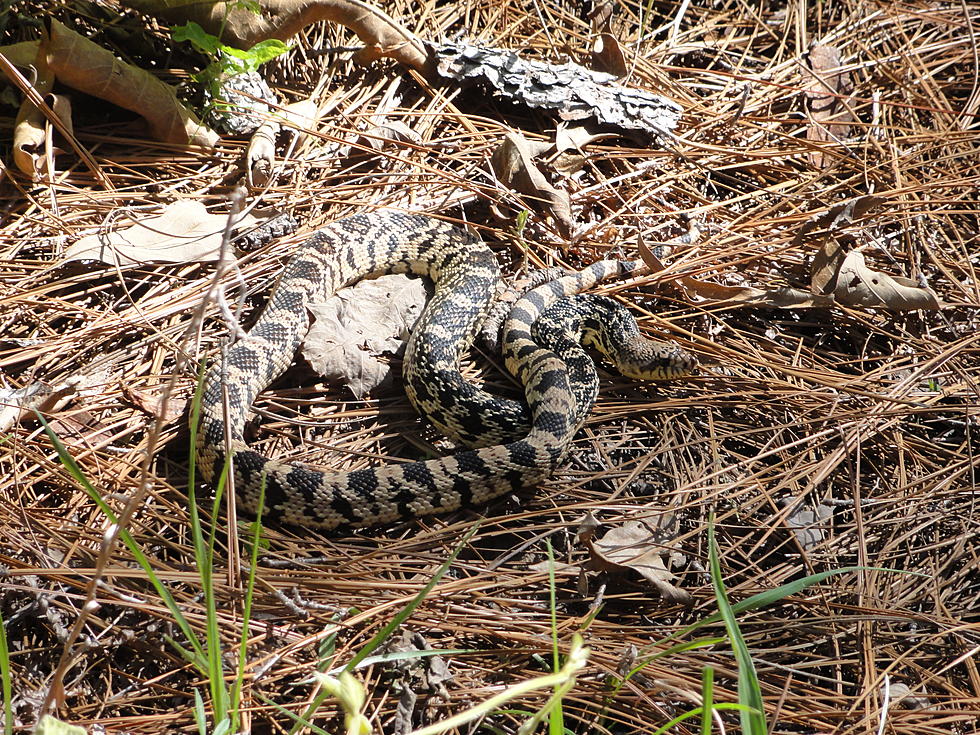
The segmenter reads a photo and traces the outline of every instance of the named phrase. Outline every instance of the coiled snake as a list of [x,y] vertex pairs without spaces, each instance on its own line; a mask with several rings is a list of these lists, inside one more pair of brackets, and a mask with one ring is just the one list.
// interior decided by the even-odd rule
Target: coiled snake
[[[263,521],[326,529],[382,524],[483,503],[519,488],[536,485],[553,473],[563,459],[594,398],[594,389],[571,384],[564,359],[538,342],[551,340],[561,351],[578,334],[538,336],[532,333],[541,314],[550,308],[563,312],[567,331],[586,330],[600,350],[610,347],[601,327],[616,318],[603,316],[602,305],[583,297],[552,305],[613,275],[629,272],[631,264],[607,260],[532,290],[516,303],[504,325],[502,346],[506,367],[524,384],[528,408],[481,391],[461,378],[459,364],[494,296],[501,276],[493,252],[479,239],[444,222],[419,215],[378,211],[344,218],[316,232],[290,258],[262,314],[247,335],[227,349],[223,364],[214,364],[205,375],[197,437],[198,461],[206,481],[214,483],[224,466],[227,446],[234,455],[234,481],[240,507],[255,514],[264,483]],[[446,434],[473,448],[446,457],[333,474],[264,457],[246,446],[243,431],[253,399],[289,366],[309,326],[307,304],[323,300],[344,286],[380,271],[426,275],[435,282],[435,292],[408,342],[404,363],[406,390],[418,410]],[[675,346],[638,339],[626,339],[639,346],[647,366],[635,368],[642,377],[671,378],[688,373],[695,360]]]

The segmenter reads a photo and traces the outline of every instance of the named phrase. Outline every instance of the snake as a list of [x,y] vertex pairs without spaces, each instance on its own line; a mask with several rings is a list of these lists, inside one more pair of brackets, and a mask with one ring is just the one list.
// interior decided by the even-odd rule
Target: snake
[[[527,405],[493,395],[464,380],[459,366],[496,294],[502,277],[494,253],[480,238],[448,222],[427,216],[391,210],[375,210],[345,217],[317,230],[292,253],[255,324],[211,365],[204,375],[195,431],[197,464],[205,481],[215,486],[228,466],[240,508],[266,522],[326,530],[380,525],[483,504],[511,492],[542,483],[560,466],[595,397],[594,387],[578,385],[562,355],[542,344],[535,326],[549,310],[574,311],[579,317],[563,314],[564,328],[548,332],[557,350],[582,337],[575,331],[597,327],[591,343],[614,353],[623,340],[642,346],[633,357],[647,364],[624,368],[638,376],[669,380],[692,372],[697,360],[676,345],[647,340],[635,332],[611,336],[605,326],[614,320],[579,294],[601,281],[635,272],[636,262],[605,260],[527,291],[515,304],[503,324],[501,348],[505,365],[523,386]],[[289,366],[310,325],[309,304],[321,302],[344,286],[381,273],[409,273],[429,277],[435,289],[406,346],[403,367],[406,392],[418,411],[444,433],[470,448],[442,457],[334,473],[267,457],[247,446],[244,433],[253,400]]]

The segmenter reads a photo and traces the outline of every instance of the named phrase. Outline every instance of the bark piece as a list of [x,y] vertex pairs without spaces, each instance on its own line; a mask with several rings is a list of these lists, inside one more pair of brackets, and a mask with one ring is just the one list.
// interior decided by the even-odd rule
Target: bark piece
[[679,122],[681,107],[663,96],[640,89],[626,87],[616,83],[614,75],[589,70],[575,63],[553,64],[522,58],[514,51],[459,43],[433,46],[437,73],[445,79],[458,83],[486,83],[499,94],[514,102],[555,112],[564,120],[590,120],[629,135],[638,135],[646,139],[669,135]]

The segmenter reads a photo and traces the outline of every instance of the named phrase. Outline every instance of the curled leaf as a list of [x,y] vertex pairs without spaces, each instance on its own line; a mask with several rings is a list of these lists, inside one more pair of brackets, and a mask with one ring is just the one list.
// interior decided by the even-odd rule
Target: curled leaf
[[674,551],[672,537],[662,529],[651,528],[641,521],[631,520],[611,529],[599,540],[586,535],[586,545],[591,553],[593,567],[616,573],[636,572],[653,585],[666,600],[687,605],[692,602],[691,595],[671,583],[677,578],[669,570],[664,560],[665,556],[670,557]]
[[47,64],[59,81],[73,88],[93,95],[141,115],[146,121],[153,135],[160,140],[181,144],[190,144],[211,147],[217,142],[217,135],[201,123],[194,114],[177,99],[175,91],[150,73],[122,61],[108,51],[54,19],[50,19],[50,30],[43,41],[41,52],[46,55]]
[[557,189],[552,185],[534,162],[534,157],[552,148],[550,143],[532,142],[514,131],[506,135],[504,140],[494,153],[491,162],[494,171],[501,183],[529,196],[533,197],[543,202],[554,219],[561,234],[567,238],[571,236],[573,229],[570,201],[568,193]]
[[923,309],[935,310],[941,308],[941,304],[935,293],[909,278],[894,276],[868,268],[862,252],[855,250],[847,254],[841,267],[834,289],[835,298],[840,303],[853,306],[874,307],[883,307],[899,311]]

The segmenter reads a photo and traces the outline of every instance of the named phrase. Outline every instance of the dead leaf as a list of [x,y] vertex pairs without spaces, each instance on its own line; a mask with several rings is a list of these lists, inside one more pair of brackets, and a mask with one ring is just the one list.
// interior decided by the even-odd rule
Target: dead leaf
[[36,64],[36,59],[40,43],[36,40],[31,41],[25,41],[7,45],[0,46],[0,53],[12,64],[21,67],[27,67]]
[[159,0],[125,0],[123,4],[166,19],[174,24],[195,21],[211,34],[220,35],[224,42],[246,50],[260,41],[272,38],[286,39],[302,30],[305,26],[320,21],[336,22],[352,30],[365,45],[356,56],[358,62],[367,63],[381,57],[390,57],[421,72],[425,70],[427,58],[424,44],[419,38],[372,4],[355,0],[259,0],[254,11],[251,5],[237,0],[226,2],[163,2]]
[[570,238],[574,229],[568,192],[555,189],[533,161],[534,157],[550,149],[552,144],[541,142],[530,142],[518,133],[511,132],[506,135],[504,140],[494,153],[491,160],[491,164],[495,173],[502,184],[545,203],[563,237]]
[[[805,550],[810,550],[820,545],[825,540],[825,531],[829,526],[829,522],[833,514],[833,507],[819,503],[812,510],[803,503],[799,503],[786,519],[787,524],[793,531],[800,546]],[[780,502],[780,506],[784,507],[798,502],[799,498],[791,497]]]
[[[836,47],[828,45],[815,45],[808,54],[811,79],[806,93],[811,122],[807,128],[807,139],[818,143],[831,142],[842,142],[850,133],[850,126],[855,120],[849,109],[848,100],[853,88],[849,74],[841,70],[840,52]],[[808,155],[810,162],[818,168],[825,168],[834,162],[838,157],[819,150],[812,150]]]
[[[825,308],[840,304],[851,306],[884,307],[897,310],[941,309],[941,303],[932,291],[907,278],[892,276],[868,268],[859,250],[846,251],[840,241],[830,235],[851,224],[884,199],[874,196],[862,196],[836,205],[812,217],[801,226],[793,241],[796,246],[811,238],[821,238],[821,248],[815,256],[811,269],[811,290],[807,291],[787,286],[766,289],[749,286],[729,286],[679,275],[673,280],[691,300],[702,299],[718,303],[764,306],[774,308]],[[653,273],[663,270],[665,266],[642,240],[637,243],[640,256]],[[697,227],[692,223],[690,233],[697,233]],[[689,234],[693,242],[697,238]]]
[[600,33],[594,42],[591,54],[592,68],[612,75],[617,78],[625,77],[628,72],[628,67],[621,47],[617,39],[610,33]]
[[183,399],[177,399],[171,396],[164,407],[164,395],[159,391],[142,391],[133,389],[123,384],[122,393],[126,399],[149,416],[166,424],[172,423],[183,414],[187,401]]
[[[154,262],[168,262],[213,261],[220,257],[222,237],[227,219],[226,214],[209,214],[200,201],[186,199],[172,203],[165,208],[163,214],[134,222],[130,227],[82,237],[66,250],[66,261],[97,260],[113,265],[125,266]],[[254,227],[259,221],[250,213],[237,224],[236,229]]]
[[390,380],[391,368],[390,363],[379,359],[381,355],[399,354],[408,335],[424,308],[426,298],[425,281],[401,275],[388,275],[374,279],[362,280],[350,287],[342,289],[324,303],[310,306],[315,319],[301,349],[303,356],[322,377],[343,381],[357,398],[362,397]]
[[[48,154],[52,160],[57,156],[66,153],[64,149],[54,145],[48,146],[49,136],[51,131],[49,121],[29,100],[24,100],[14,131],[14,141],[13,155],[16,166],[23,173],[31,177],[31,181],[38,182],[44,175],[50,179],[55,176],[56,171],[49,171]],[[70,100],[63,95],[45,94],[44,100],[69,132],[72,133],[71,107]]]
[[555,154],[549,158],[549,164],[554,171],[568,177],[583,167],[588,159],[585,149],[589,144],[601,140],[618,137],[611,133],[592,133],[584,125],[569,125],[561,122],[556,129],[554,146]]
[[254,188],[260,188],[265,186],[271,178],[275,160],[275,140],[280,128],[275,120],[266,120],[251,134],[246,154],[246,167],[248,186]]
[[847,250],[840,233],[874,207],[884,202],[885,198],[867,195],[841,202],[810,218],[802,225],[793,240],[792,245],[798,245],[809,239],[817,238],[820,245],[811,265],[811,291],[815,299],[833,298],[836,303],[850,306],[883,307],[896,310],[941,309],[941,303],[935,293],[910,279],[886,274],[867,267],[864,257],[859,249]]
[[941,308],[941,303],[935,293],[911,279],[887,274],[870,268],[866,264],[863,253],[858,250],[853,250],[847,254],[841,267],[834,291],[835,298],[839,303],[853,306],[874,307],[883,307],[899,311],[923,309],[935,310]]
[[806,238],[811,236],[824,237],[849,225],[853,224],[855,220],[861,217],[872,208],[887,201],[885,198],[871,195],[865,195],[841,202],[832,206],[827,210],[811,217],[802,225],[791,243],[791,247],[803,243]]
[[375,150],[393,147],[391,145],[405,142],[416,145],[421,144],[422,140],[421,136],[401,120],[387,120],[375,125],[362,136],[362,141]]
[[[25,97],[20,106],[13,130],[13,158],[18,169],[34,181],[38,180],[46,168],[44,151],[46,118],[39,108],[29,99]],[[21,62],[21,66],[31,66],[34,71],[33,85],[38,94],[47,100],[54,83],[54,73],[47,67],[45,55],[38,53],[39,43],[32,46],[20,46],[20,53],[28,53],[33,47],[34,55],[26,64]]]
[[560,562],[552,562],[549,560],[544,560],[527,566],[530,571],[547,574],[550,574],[552,569],[556,576],[574,576],[582,572],[582,568],[580,565]]
[[49,19],[50,29],[43,39],[40,53],[45,55],[47,64],[59,81],[66,85],[139,114],[146,120],[151,132],[157,139],[171,143],[198,145],[212,149],[218,139],[217,134],[202,123],[194,114],[178,100],[174,90],[149,72],[124,62],[108,51],[54,19]]
[[585,125],[571,125],[562,123],[557,126],[554,147],[558,153],[570,152],[572,151],[582,153],[589,144],[602,140],[614,139],[617,135],[610,133],[593,133]]
[[[787,287],[764,289],[748,286],[728,286],[686,276],[678,276],[672,280],[684,291],[686,296],[693,301],[701,299],[718,303],[765,306],[775,308],[807,308],[832,306],[835,302],[833,298],[814,294],[804,290]],[[638,242],[638,251],[645,264],[650,267],[652,273],[660,272],[666,267],[642,240]]]
[[[0,389],[0,431],[4,431],[12,425],[26,418],[33,418],[35,412],[46,413],[57,412],[73,399],[83,398],[104,393],[107,375],[103,370],[90,373],[81,373],[72,376],[56,384],[50,384],[38,381],[17,389]],[[73,412],[70,417],[61,417],[62,425],[67,422],[74,430],[86,426],[79,419],[89,420],[96,423],[89,413]],[[52,421],[52,428],[58,422]]]
[[602,0],[594,4],[587,17],[590,21],[593,32],[611,32],[611,24],[614,7],[614,3],[610,0]]
[[639,520],[631,520],[609,530],[601,539],[596,540],[586,536],[586,544],[592,556],[593,567],[616,573],[631,571],[637,572],[653,585],[666,600],[690,606],[692,599],[688,593],[672,584],[676,577],[669,570],[664,561],[664,556],[669,556],[674,552],[672,536],[662,529],[652,528]]
[[66,395],[75,394],[75,388],[71,386],[59,393],[51,385],[37,381],[22,388],[16,389],[0,388],[0,432],[6,431],[25,417],[33,417],[35,411],[44,412],[50,409],[53,402]]
[[928,696],[912,694],[912,690],[907,684],[900,682],[894,682],[889,685],[887,694],[890,701],[890,706],[897,706],[913,710],[929,709],[932,706]]

